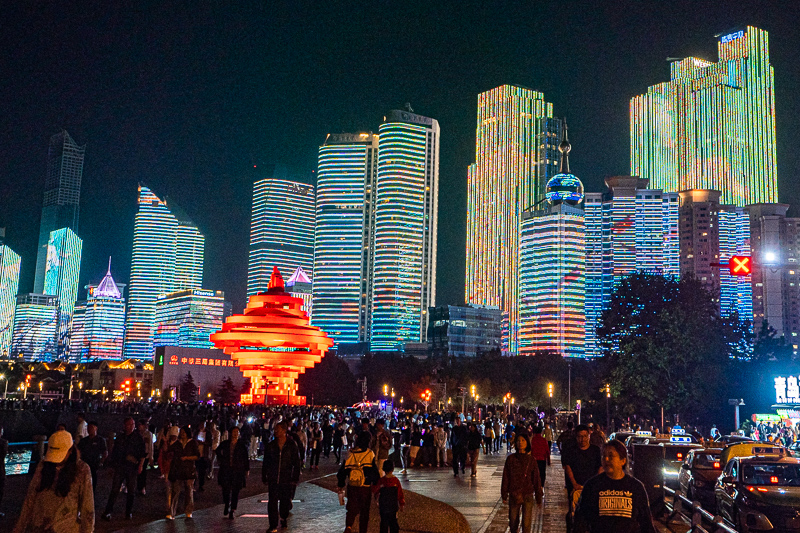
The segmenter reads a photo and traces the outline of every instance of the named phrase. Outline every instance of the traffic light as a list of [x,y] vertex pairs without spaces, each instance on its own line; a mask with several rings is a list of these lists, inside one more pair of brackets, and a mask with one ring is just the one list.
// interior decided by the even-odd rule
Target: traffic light
[[729,260],[728,264],[730,275],[735,276],[746,276],[752,274],[752,264],[750,256],[732,256]]

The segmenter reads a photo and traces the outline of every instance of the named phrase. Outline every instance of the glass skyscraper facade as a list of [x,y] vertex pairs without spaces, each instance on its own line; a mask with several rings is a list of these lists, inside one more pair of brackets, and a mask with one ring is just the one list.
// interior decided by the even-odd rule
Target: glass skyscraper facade
[[315,186],[285,178],[285,172],[274,171],[271,177],[261,178],[254,182],[251,227],[247,294],[252,295],[267,290],[273,267],[277,266],[279,271],[287,275],[300,267],[313,275],[315,210]]
[[208,339],[211,334],[221,329],[223,320],[231,314],[230,304],[225,303],[223,292],[197,289],[176,291],[161,297],[156,301],[154,346],[169,346],[191,348],[213,348],[213,343]]
[[48,247],[51,232],[64,228],[69,228],[75,232],[78,232],[80,192],[85,150],[85,146],[79,146],[65,130],[50,138],[47,162],[47,170],[38,244],[34,285],[34,293],[44,293],[45,273],[47,265]]
[[173,214],[171,203],[158,197],[147,187],[139,185],[139,210],[135,219],[132,260],[123,354],[125,358],[142,359],[152,359],[155,324],[156,301],[162,296],[182,289],[202,287],[202,275],[204,236],[177,206]]
[[549,352],[569,357],[583,357],[585,334],[585,240],[584,211],[578,207],[560,204],[524,213],[521,225],[520,258],[519,349],[519,355],[534,355],[538,353]]
[[466,300],[467,304],[498,306],[504,314],[504,353],[518,354],[519,250],[521,214],[544,197],[546,175],[557,172],[557,153],[552,150],[558,143],[562,122],[552,117],[552,104],[545,101],[543,93],[516,86],[504,85],[480,94],[478,98],[475,163],[468,168],[466,268]]
[[103,280],[96,286],[88,286],[87,300],[78,302],[75,308],[73,332],[70,347],[70,361],[78,363],[107,360],[122,360],[125,319],[125,300],[122,295],[123,285],[117,285],[112,276],[109,268]]
[[319,150],[316,196],[316,221],[314,251],[313,297],[313,312],[312,324],[322,329],[334,340],[335,345],[368,342],[370,333],[372,275],[375,229],[375,188],[378,160],[378,135],[370,133],[329,135]]
[[45,274],[44,293],[58,297],[58,315],[56,331],[56,357],[60,359],[67,358],[68,354],[73,322],[73,313],[78,292],[78,287],[82,250],[82,240],[68,227],[51,232],[49,239]]
[[428,323],[428,308],[435,305],[439,153],[439,125],[436,120],[406,111],[392,110],[379,127],[379,144],[376,187],[372,317],[370,342],[372,351],[388,351],[403,350],[405,343],[417,343],[425,339]]
[[649,180],[653,188],[671,192],[693,189],[714,189],[722,192],[722,204],[742,205],[777,202],[777,179],[775,141],[775,110],[773,69],[770,63],[768,32],[751,26],[742,29],[720,36],[718,43],[719,62],[715,63],[693,57],[671,62],[671,80],[649,87],[647,93],[634,97],[630,103],[631,151],[631,173]]
[[22,357],[24,361],[53,361],[56,357],[56,328],[58,321],[58,298],[52,295],[38,294],[26,294],[18,296],[14,319],[14,325],[12,337],[11,358]]
[[609,190],[604,193],[586,193],[584,205],[586,236],[585,280],[586,356],[600,356],[597,344],[596,329],[603,311],[609,303],[614,286],[623,277],[640,271],[673,276],[680,276],[679,209],[679,198],[677,193],[667,193],[659,189],[649,189],[648,180],[634,176],[616,176],[605,179]]
[[18,291],[21,261],[20,256],[3,243],[4,230],[0,228],[0,357],[7,359],[11,353],[11,347],[16,299]]

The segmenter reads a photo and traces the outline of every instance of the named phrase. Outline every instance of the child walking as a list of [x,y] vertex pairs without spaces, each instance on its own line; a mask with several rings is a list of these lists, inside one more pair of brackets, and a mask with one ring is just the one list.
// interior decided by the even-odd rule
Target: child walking
[[372,489],[379,506],[380,520],[380,533],[399,533],[399,526],[397,518],[398,511],[403,509],[405,505],[404,494],[400,482],[393,474],[394,464],[391,459],[386,459],[383,464],[383,470],[385,474],[373,487]]

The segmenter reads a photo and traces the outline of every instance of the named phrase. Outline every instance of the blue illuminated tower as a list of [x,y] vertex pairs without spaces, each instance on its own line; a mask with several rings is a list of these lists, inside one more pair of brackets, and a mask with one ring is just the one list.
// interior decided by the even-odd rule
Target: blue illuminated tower
[[87,300],[76,303],[73,325],[73,333],[70,346],[70,361],[79,363],[102,360],[120,360],[122,356],[125,320],[125,300],[122,295],[125,285],[116,283],[110,272],[110,258],[109,267],[106,275],[97,286],[89,285]]
[[48,252],[48,244],[51,232],[65,227],[78,232],[80,192],[85,150],[85,146],[78,146],[65,130],[50,138],[47,165],[47,171],[39,236],[34,285],[34,293],[43,293],[44,289]]
[[571,357],[584,356],[585,318],[584,302],[585,284],[585,240],[584,211],[578,206],[583,199],[583,187],[579,179],[569,172],[568,154],[571,148],[567,139],[565,126],[563,140],[560,145],[561,157],[561,171],[549,180],[545,190],[548,206],[540,209],[531,209],[522,214],[520,245],[519,355],[528,355],[549,352]]
[[230,304],[226,303],[223,291],[216,291],[197,289],[181,290],[160,297],[156,303],[155,321],[154,346],[169,346],[193,348],[212,348],[213,344],[209,339],[210,335],[220,329],[225,318],[230,315],[231,309]]
[[44,294],[24,294],[17,297],[12,337],[11,358],[21,357],[25,361],[53,361],[56,356],[56,335],[58,320],[58,297]]
[[438,174],[439,170],[439,125],[436,120],[406,111],[392,110],[380,126],[376,188],[372,318],[370,343],[372,351],[390,351],[403,350],[405,343],[419,342],[425,339],[428,323],[427,308],[435,306],[435,300]]
[[181,289],[199,288],[202,284],[202,273],[204,238],[197,228],[179,208],[173,208],[170,201],[161,199],[145,186],[139,185],[139,210],[135,219],[131,273],[123,352],[124,358],[149,359],[153,357],[153,339],[155,324],[156,301],[162,296]]
[[18,290],[21,261],[20,256],[3,243],[4,229],[0,227],[0,357],[6,359],[10,356],[16,299]]
[[319,327],[334,339],[335,346],[369,341],[372,285],[372,263],[374,247],[375,199],[375,184],[378,160],[378,136],[371,133],[329,135],[319,150],[317,185],[315,242],[314,247],[313,310],[312,324]]
[[280,272],[290,273],[301,267],[306,271],[313,274],[315,207],[315,186],[286,178],[286,170],[278,167],[267,177],[261,178],[254,182],[248,274],[247,294],[251,295],[267,290],[273,267],[277,266]]
[[56,358],[61,359],[68,357],[73,314],[74,309],[77,298],[82,249],[82,240],[68,227],[51,232],[49,240],[45,274],[44,293],[58,297],[58,314],[56,332]]

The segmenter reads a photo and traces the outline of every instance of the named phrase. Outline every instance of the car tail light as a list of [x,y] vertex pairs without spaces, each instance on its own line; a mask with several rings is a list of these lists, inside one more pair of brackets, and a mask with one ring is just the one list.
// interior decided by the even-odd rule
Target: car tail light
[[776,476],[771,476],[770,478],[770,482],[776,484],[779,482],[779,478]]
[[677,459],[681,459],[683,458],[683,454],[681,453],[677,453]]
[[721,466],[720,462],[714,462],[712,467],[716,469],[721,468]]

